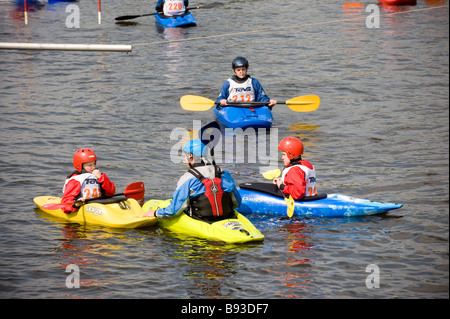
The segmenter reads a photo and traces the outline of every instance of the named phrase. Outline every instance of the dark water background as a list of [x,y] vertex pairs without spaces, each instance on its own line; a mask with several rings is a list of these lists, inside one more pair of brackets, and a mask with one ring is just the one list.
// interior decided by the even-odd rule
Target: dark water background
[[[380,7],[380,28],[366,28],[366,6],[374,2],[312,1],[226,1],[217,9],[194,10],[199,26],[187,29],[158,30],[152,17],[140,18],[124,24],[115,24],[115,16],[153,12],[153,4],[141,1],[103,1],[103,24],[97,25],[96,0],[78,2],[81,14],[80,29],[66,29],[66,3],[50,5],[30,13],[27,27],[10,1],[0,1],[0,42],[133,44],[132,53],[32,51],[0,51],[0,298],[409,298],[448,298],[449,150],[449,42],[447,1],[419,1],[417,6],[396,8]],[[122,191],[131,181],[145,181],[147,198],[169,198],[185,166],[170,161],[171,131],[177,127],[192,131],[194,119],[207,123],[213,119],[212,112],[188,112],[181,109],[177,100],[187,93],[215,99],[224,80],[231,75],[230,61],[239,54],[250,59],[250,73],[259,79],[270,97],[281,100],[312,93],[322,97],[319,110],[309,113],[294,113],[285,106],[275,106],[273,134],[279,137],[296,136],[305,141],[305,157],[316,165],[320,191],[404,204],[403,208],[385,215],[357,218],[282,219],[268,216],[249,218],[266,235],[264,243],[232,246],[192,239],[184,240],[156,229],[124,230],[61,224],[34,211],[33,196],[60,195],[65,176],[72,170],[71,157],[81,147],[93,147],[99,158],[99,165]],[[231,172],[237,183],[262,179],[259,163],[223,163],[221,167]],[[65,286],[67,264],[80,266],[81,289],[69,289]],[[366,267],[372,263],[380,268],[380,288],[366,288]],[[203,5],[207,1],[191,1],[191,5]]]

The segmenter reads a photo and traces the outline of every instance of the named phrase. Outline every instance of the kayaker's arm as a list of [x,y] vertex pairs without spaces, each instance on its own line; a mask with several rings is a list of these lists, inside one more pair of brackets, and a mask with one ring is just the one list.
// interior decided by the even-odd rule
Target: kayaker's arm
[[181,210],[183,210],[187,207],[189,198],[191,190],[195,190],[204,185],[195,178],[192,178],[187,181],[178,187],[173,194],[171,202],[168,207],[159,209],[156,213],[158,218],[167,218],[172,216],[177,213]]
[[252,78],[252,85],[255,91],[255,101],[258,102],[269,102],[270,100],[268,96],[266,94],[262,86],[258,80],[254,78]]
[[222,104],[219,102],[222,100],[227,100],[229,95],[229,90],[230,84],[228,80],[226,81],[225,81],[221,89],[220,94],[216,100],[217,105],[218,104]]
[[115,193],[115,185],[108,177],[105,173],[102,173],[100,177],[99,179],[98,177],[98,182],[99,182],[102,188],[105,193],[104,195],[108,197],[110,197],[114,195]]
[[273,100],[268,97],[265,92],[262,86],[258,80],[254,78],[252,78],[252,84],[254,88],[255,92],[255,101],[258,102],[268,102],[268,106],[271,107],[272,107],[277,104],[277,100]]
[[[75,199],[80,193],[81,188],[80,183],[74,180],[70,180],[65,186],[65,191],[61,200],[61,203],[72,203],[76,200]],[[64,213],[68,214],[77,210],[79,208],[72,207],[71,209],[66,209],[68,208],[63,209]]]
[[225,191],[230,192],[234,195],[235,207],[239,207],[241,205],[242,199],[240,194],[235,185],[234,179],[233,179],[229,173],[230,172],[225,171],[222,175],[222,189]]

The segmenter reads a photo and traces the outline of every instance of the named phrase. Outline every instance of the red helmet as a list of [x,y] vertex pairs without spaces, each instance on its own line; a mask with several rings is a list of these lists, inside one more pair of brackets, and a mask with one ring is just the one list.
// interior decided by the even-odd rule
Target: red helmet
[[93,150],[92,150],[88,148],[84,148],[76,151],[73,157],[73,164],[76,171],[81,171],[83,163],[89,162],[92,161],[97,161],[97,158]]
[[298,139],[293,137],[286,137],[280,141],[278,148],[278,150],[287,152],[286,153],[287,157],[291,160],[303,154],[303,146],[302,142]]

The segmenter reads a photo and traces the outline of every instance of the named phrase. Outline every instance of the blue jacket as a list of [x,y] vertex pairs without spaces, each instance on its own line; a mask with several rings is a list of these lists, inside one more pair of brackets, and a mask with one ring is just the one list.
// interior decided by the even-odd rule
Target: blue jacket
[[[255,91],[255,102],[269,102],[270,100],[259,81],[256,79],[251,77],[251,82],[253,87]],[[229,95],[230,82],[227,79],[223,85],[219,96],[216,100],[216,103],[218,103],[223,99],[228,99]]]
[[[205,187],[201,181],[188,172],[179,179],[176,191],[173,193],[172,200],[169,206],[165,208],[158,209],[156,214],[158,218],[167,218],[189,207],[189,200],[205,193]],[[229,173],[225,171],[221,176],[221,186],[224,191],[232,193],[234,207],[239,207],[241,203],[241,197],[235,185],[234,180]],[[214,178],[214,166],[211,165],[196,167],[196,169],[208,178]]]

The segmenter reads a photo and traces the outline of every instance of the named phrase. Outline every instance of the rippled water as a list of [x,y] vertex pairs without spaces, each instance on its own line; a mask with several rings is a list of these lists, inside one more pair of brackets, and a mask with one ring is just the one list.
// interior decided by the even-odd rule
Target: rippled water
[[[448,1],[421,1],[414,7],[381,7],[380,29],[367,29],[365,23],[367,1],[356,3],[329,1],[226,1],[218,9],[196,10],[197,28],[158,30],[151,16],[116,25],[114,16],[153,12],[153,5],[135,1],[103,1],[103,24],[97,25],[96,0],[78,2],[81,14],[80,29],[68,29],[65,25],[67,3],[50,5],[30,13],[27,27],[10,1],[0,1],[0,42],[133,44],[132,53],[31,51],[0,51],[0,226],[0,298],[435,298],[448,298],[449,100]],[[147,198],[169,198],[185,166],[170,161],[170,133],[176,127],[193,130],[193,120],[212,121],[212,112],[188,112],[180,109],[178,99],[188,93],[215,99],[224,80],[231,75],[230,62],[237,54],[250,58],[250,73],[259,79],[270,97],[281,100],[312,93],[322,97],[319,110],[309,113],[294,113],[281,104],[274,108],[274,135],[299,137],[305,142],[306,157],[316,166],[320,191],[404,204],[403,208],[384,215],[355,218],[282,219],[269,216],[248,216],[265,235],[264,243],[235,246],[177,237],[157,229],[124,230],[61,224],[35,211],[33,196],[60,195],[65,176],[71,171],[71,155],[80,147],[92,147],[99,156],[99,164],[120,190],[133,181],[145,181]],[[232,173],[237,183],[263,179],[259,174],[261,163],[222,163],[222,167]],[[81,288],[67,289],[65,267],[71,263],[80,267]],[[380,268],[380,288],[366,288],[367,266],[374,264]]]

